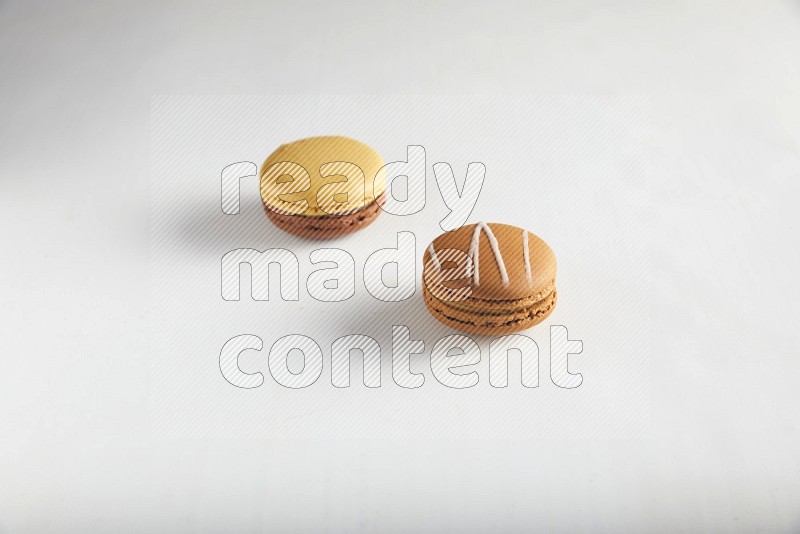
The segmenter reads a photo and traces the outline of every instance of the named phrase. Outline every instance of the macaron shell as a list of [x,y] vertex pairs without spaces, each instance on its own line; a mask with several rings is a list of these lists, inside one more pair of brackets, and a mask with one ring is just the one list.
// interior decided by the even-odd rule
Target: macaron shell
[[[495,237],[508,279],[508,285],[503,283],[501,271],[488,237],[484,231],[479,234],[478,255],[479,284],[472,284],[471,291],[473,298],[488,300],[515,300],[546,293],[555,283],[556,273],[556,258],[552,250],[544,241],[534,234],[514,226],[497,223],[489,223],[488,225]],[[456,249],[469,253],[476,225],[472,224],[443,234],[433,240],[433,250]],[[531,279],[528,280],[524,250],[523,232],[527,234]],[[432,269],[430,247],[423,256],[423,269]],[[466,278],[469,273],[463,273]]]
[[[282,145],[265,160],[260,169],[260,188],[262,200],[266,208],[280,214],[313,217],[327,217],[333,215],[351,214],[367,207],[386,191],[384,161],[377,152],[366,144],[346,137],[336,136],[322,136],[309,138]],[[301,166],[308,175],[303,175],[297,165]]]

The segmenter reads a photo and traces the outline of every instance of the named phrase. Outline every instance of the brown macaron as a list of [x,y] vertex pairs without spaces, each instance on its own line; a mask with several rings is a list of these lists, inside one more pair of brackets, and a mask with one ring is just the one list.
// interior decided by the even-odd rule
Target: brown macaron
[[265,160],[260,169],[260,192],[267,216],[275,225],[283,230],[302,237],[328,239],[351,233],[367,226],[380,215],[386,187],[384,163],[380,155],[368,145],[346,137],[327,136],[309,138],[282,145]]
[[496,223],[476,223],[441,235],[434,240],[423,255],[423,296],[428,310],[436,319],[453,328],[473,334],[502,335],[526,329],[544,320],[554,309],[556,302],[556,258],[550,247],[536,235],[518,227]]

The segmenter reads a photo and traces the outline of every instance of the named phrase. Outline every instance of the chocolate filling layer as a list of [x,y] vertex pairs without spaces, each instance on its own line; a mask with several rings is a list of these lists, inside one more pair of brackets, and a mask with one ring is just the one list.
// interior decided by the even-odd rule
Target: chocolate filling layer
[[542,300],[520,310],[510,310],[504,314],[472,312],[466,312],[449,308],[446,303],[439,301],[424,287],[423,292],[426,303],[436,318],[445,323],[457,328],[461,325],[460,329],[480,334],[490,334],[494,332],[505,332],[525,329],[538,323],[548,316],[555,306],[557,298],[557,293],[555,289]]
[[383,194],[360,211],[344,215],[329,215],[318,217],[311,217],[303,215],[297,215],[281,214],[274,212],[265,206],[266,214],[273,223],[284,231],[307,238],[322,239],[336,237],[356,231],[368,225],[376,219],[380,213],[381,207],[385,200],[385,194]]

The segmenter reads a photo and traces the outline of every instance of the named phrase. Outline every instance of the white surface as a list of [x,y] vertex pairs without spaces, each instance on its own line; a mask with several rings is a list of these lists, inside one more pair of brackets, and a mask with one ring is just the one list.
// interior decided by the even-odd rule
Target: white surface
[[[450,3],[361,9],[294,3],[281,6],[54,4],[11,3],[0,6],[0,102],[0,202],[5,252],[1,268],[3,371],[0,375],[0,532],[294,530],[301,531],[518,530],[581,531],[796,531],[800,526],[800,463],[796,273],[800,267],[796,243],[800,132],[800,12],[796,3],[617,3],[602,10],[583,3],[493,4],[489,8]],[[409,432],[403,439],[267,436],[166,436],[156,428],[151,400],[154,359],[149,263],[150,100],[153,94],[352,93],[587,93],[648,95],[651,103],[649,151],[650,257],[640,268],[650,276],[649,368],[650,427],[638,438],[501,436],[494,440]]]
[[[489,97],[308,96],[290,97],[158,97],[153,105],[152,240],[152,411],[155,435],[173,437],[213,437],[395,439],[404,442],[436,438],[487,439],[577,437],[641,437],[650,423],[649,355],[649,188],[646,165],[648,101],[640,97],[493,96]],[[442,232],[439,223],[448,213],[430,167],[436,162],[448,161],[462,182],[469,162],[482,161],[487,171],[471,220],[500,221],[532,229],[557,251],[559,304],[544,324],[525,333],[540,345],[540,387],[534,391],[521,387],[517,357],[511,358],[509,388],[499,391],[489,384],[489,343],[494,337],[476,338],[482,352],[478,384],[467,392],[446,388],[432,375],[431,350],[438,340],[455,333],[430,317],[421,298],[422,251]],[[355,234],[332,241],[302,240],[276,230],[264,216],[256,177],[241,179],[241,209],[239,215],[225,215],[220,208],[220,171],[240,159],[259,161],[284,141],[332,131],[368,141],[389,161],[405,160],[409,143],[426,147],[427,189],[425,208],[410,216],[381,215],[373,225]],[[321,377],[304,391],[282,389],[267,369],[267,356],[277,339],[295,333],[313,338],[329,361],[333,340],[351,334],[369,335],[382,346],[382,385],[379,391],[364,388],[360,356],[352,359],[350,391],[343,391],[331,385],[331,363],[325,363]],[[265,280],[246,266],[240,283],[238,303],[221,298],[221,259],[227,252],[240,249],[286,248],[299,259],[299,300],[283,301],[279,290],[286,280],[269,279],[270,301],[252,301],[250,286],[265,286]],[[397,246],[399,231],[415,235],[417,257],[401,266],[417,284],[416,295],[400,302],[383,302],[366,290],[366,259],[377,250]],[[310,296],[306,281],[313,269],[310,252],[331,246],[344,250],[355,260],[355,295],[342,302],[320,302]],[[267,381],[259,390],[243,391],[222,380],[218,355],[225,341],[242,333],[261,337],[264,351],[241,354],[240,366],[249,373],[262,372]],[[550,325],[566,325],[573,339],[584,340],[585,352],[571,358],[571,371],[583,373],[586,383],[573,391],[558,388],[550,378]],[[408,326],[412,338],[425,341],[425,353],[412,358],[411,371],[428,375],[417,391],[402,389],[393,378],[392,325]],[[481,270],[493,269],[490,256],[481,259]],[[613,318],[605,316],[605,306],[614,302]]]

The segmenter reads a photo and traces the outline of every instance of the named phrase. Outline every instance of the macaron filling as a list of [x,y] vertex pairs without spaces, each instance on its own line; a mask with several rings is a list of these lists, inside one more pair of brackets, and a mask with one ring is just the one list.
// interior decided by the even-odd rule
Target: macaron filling
[[[489,307],[479,310],[453,306],[453,303],[444,302],[437,299],[425,287],[424,294],[426,302],[431,310],[438,314],[440,319],[444,319],[470,327],[485,328],[506,328],[520,325],[525,326],[528,322],[532,326],[548,315],[555,306],[557,299],[557,293],[555,289],[543,299],[533,303],[522,304],[522,301],[511,301],[519,303],[508,308],[500,307]],[[496,303],[498,301],[482,301]]]
[[374,221],[380,213],[382,205],[385,199],[385,195],[381,195],[378,199],[374,200],[363,209],[353,213],[341,215],[311,216],[299,215],[289,215],[275,212],[265,205],[265,210],[269,219],[277,226],[285,231],[306,237],[333,237],[355,231],[368,225]]

